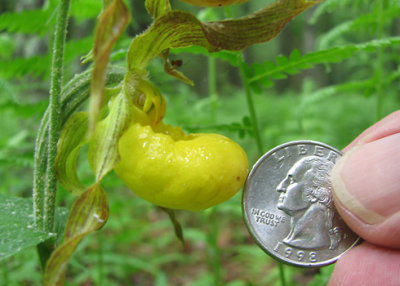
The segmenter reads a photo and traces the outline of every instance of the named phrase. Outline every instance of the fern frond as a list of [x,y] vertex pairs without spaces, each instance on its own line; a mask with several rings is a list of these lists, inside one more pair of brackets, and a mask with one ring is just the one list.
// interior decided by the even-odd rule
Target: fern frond
[[12,84],[8,81],[0,77],[0,103],[7,101],[12,101],[16,102],[16,93],[14,88]]
[[[42,56],[37,55],[27,58],[17,58],[1,61],[0,62],[0,77],[7,79],[12,78],[19,78],[26,75],[31,75],[36,78],[40,77],[47,78],[49,74],[51,56],[49,53]],[[93,41],[92,36],[88,37],[77,40],[68,41],[66,45],[65,62],[68,62],[76,58],[81,56],[86,53],[91,49]]]
[[55,24],[50,21],[49,20],[52,13],[51,9],[41,9],[39,10],[27,10],[20,12],[7,12],[0,15],[0,30],[4,30],[10,32],[16,32],[24,34],[39,34],[37,35],[42,36]]
[[[357,18],[340,24],[335,27],[325,34],[321,35],[319,42],[319,49],[326,49],[336,40],[342,35],[349,32],[358,32],[364,29],[371,29],[371,27],[377,26],[381,20],[379,19],[380,15],[378,11],[374,11],[369,14],[365,14]],[[383,17],[384,22],[389,23],[398,18],[398,16],[400,13],[400,5],[393,5],[390,9],[383,11]]]
[[36,78],[42,76],[47,77],[48,73],[48,70],[50,66],[50,59],[48,55],[44,56],[35,56],[28,58],[18,58],[2,61],[0,63],[0,76],[6,79],[15,78],[20,78],[28,74]]
[[338,6],[338,2],[342,2],[341,1],[331,0],[326,0],[316,6],[315,10],[312,16],[309,20],[309,23],[314,25],[321,16],[322,15],[327,12],[331,12],[332,10]]
[[301,110],[305,108],[306,106],[317,102],[327,98],[331,96],[343,94],[343,93],[356,92],[374,88],[376,82],[376,78],[371,78],[366,80],[360,81],[353,81],[341,84],[334,85],[319,89],[303,98],[300,105],[299,109]]
[[318,103],[323,101],[331,97],[335,96],[339,96],[344,94],[355,93],[359,93],[360,91],[366,95],[368,95],[369,91],[375,88],[376,82],[376,78],[371,78],[366,80],[360,81],[353,81],[341,84],[334,85],[319,89],[306,95],[302,97],[299,105],[297,111],[298,123],[300,129],[303,129],[302,124],[302,119],[306,110],[311,106],[318,106]]
[[18,151],[13,148],[9,148],[2,146],[3,149],[0,153],[0,166],[5,167],[3,166],[24,167],[33,167],[33,153],[31,152],[19,154],[22,152]]
[[400,44],[400,37],[392,37],[379,40],[372,40],[372,41],[360,44],[354,44],[336,47],[329,49],[312,52],[302,56],[298,50],[294,50],[291,54],[289,58],[282,56],[276,57],[276,64],[269,61],[261,65],[257,64],[251,66],[252,73],[249,80],[249,83],[259,83],[267,86],[271,85],[273,79],[279,79],[286,78],[288,74],[293,74],[298,73],[303,69],[308,69],[313,67],[318,64],[324,64],[340,62],[341,61],[352,56],[356,51],[363,51],[374,52],[376,48],[383,47],[392,46]]
[[23,118],[30,118],[34,116],[35,115],[39,115],[39,116],[43,114],[48,104],[47,100],[36,102],[38,103],[28,103],[20,104],[15,101],[11,100],[7,100],[9,101],[5,101],[0,104],[0,112],[3,112],[7,110],[11,110],[15,112],[19,116]]
[[6,59],[10,57],[13,53],[15,48],[15,46],[14,42],[12,38],[9,34],[3,33],[1,34],[0,35],[0,59]]
[[397,70],[394,71],[389,74],[385,79],[384,83],[385,85],[389,85],[393,82],[399,79],[400,77],[400,67],[398,67]]
[[8,166],[29,167],[33,167],[33,155],[31,156],[27,156],[11,157],[9,156],[5,158],[0,158],[0,165],[4,167],[4,166]]
[[349,7],[356,8],[361,7],[367,5],[371,5],[370,1],[366,0],[343,0],[339,1],[335,0],[325,0],[317,6],[312,16],[309,20],[310,25],[311,24],[315,24],[320,17],[325,13],[333,13],[337,11],[343,10],[347,10]]
[[[18,12],[7,12],[0,15],[0,30],[4,30],[12,33],[35,34],[42,36],[51,30],[50,28],[54,26],[56,8],[57,10],[58,1],[51,0],[42,9],[30,10],[26,10]],[[78,20],[91,19],[96,18],[102,7],[101,1],[83,0],[72,1],[70,11],[70,15]]]

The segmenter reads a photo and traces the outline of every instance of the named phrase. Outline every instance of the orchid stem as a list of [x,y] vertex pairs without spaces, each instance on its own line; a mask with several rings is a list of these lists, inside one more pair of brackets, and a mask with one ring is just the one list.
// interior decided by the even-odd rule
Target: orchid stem
[[57,180],[54,166],[57,152],[57,144],[59,137],[61,126],[61,110],[60,97],[63,79],[63,68],[64,52],[67,32],[68,16],[70,5],[70,0],[60,0],[58,13],[53,46],[53,50],[51,71],[50,108],[50,113],[48,145],[47,170],[47,177],[44,194],[44,230],[48,232],[53,231],[54,224],[55,208],[57,188]]
[[33,205],[35,225],[36,229],[51,231],[54,223],[54,216],[56,189],[56,179],[54,165],[57,149],[57,143],[61,126],[61,112],[60,97],[62,85],[63,73],[63,62],[66,31],[70,0],[61,0],[58,7],[58,13],[53,46],[51,73],[50,101],[48,111],[43,116],[36,141],[35,152],[34,180],[33,185]]
[[[39,230],[51,233],[54,228],[54,222],[57,186],[57,181],[54,167],[57,150],[57,144],[59,137],[61,126],[61,107],[60,100],[63,78],[63,63],[67,29],[70,0],[60,0],[58,8],[53,47],[51,71],[50,101],[48,110],[43,117],[36,140],[33,191],[33,207],[35,227]],[[38,249],[40,261],[43,268],[53,249],[54,241],[50,240],[38,245]]]

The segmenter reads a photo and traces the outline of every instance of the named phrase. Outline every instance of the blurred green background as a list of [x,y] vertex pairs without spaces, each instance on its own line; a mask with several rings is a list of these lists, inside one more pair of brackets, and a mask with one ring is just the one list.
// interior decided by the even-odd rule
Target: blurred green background
[[[318,140],[340,149],[346,146],[361,132],[379,119],[400,107],[399,61],[400,3],[396,0],[367,1],[363,0],[327,0],[293,19],[278,37],[267,43],[255,45],[243,51],[247,79],[261,78],[252,82],[250,91],[254,101],[264,152],[282,143],[293,140]],[[110,217],[106,227],[82,241],[69,264],[67,285],[226,285],[233,286],[256,285],[281,285],[277,263],[254,244],[242,221],[241,193],[221,205],[202,212],[177,211],[177,216],[183,227],[186,244],[185,249],[175,237],[171,222],[163,211],[137,197],[123,185],[113,173],[104,180],[110,206]],[[57,0],[0,0],[0,195],[30,197],[32,188],[33,152],[38,125],[48,103],[50,58],[49,43],[52,40]],[[164,93],[168,104],[165,122],[182,126],[188,131],[222,133],[235,140],[247,151],[252,165],[261,155],[252,133],[243,79],[238,67],[226,60],[239,55],[230,53],[211,56],[201,50],[189,49],[172,51],[171,58],[182,62],[180,70],[195,82],[193,88],[165,74],[161,60],[155,59],[150,66],[150,80]],[[96,19],[101,9],[101,1],[87,0],[73,0],[65,60],[65,83],[89,66],[80,64],[80,58],[91,50]],[[32,248],[0,262],[0,285],[41,285],[41,272],[36,251]],[[132,38],[151,24],[151,18],[146,12],[143,1],[126,1],[130,8],[132,20],[125,34],[118,42],[112,56],[113,63],[125,66],[125,53]],[[173,8],[189,11],[204,20],[224,19],[227,14],[236,18],[251,13],[274,1],[254,0],[229,8],[201,9],[176,0],[171,0]],[[326,285],[333,266],[321,269],[302,269],[285,266],[286,285]],[[70,208],[75,197],[61,188],[58,194],[58,205]],[[89,168],[82,157],[81,175],[84,181],[91,182]],[[266,76],[262,75],[269,69],[277,72]]]

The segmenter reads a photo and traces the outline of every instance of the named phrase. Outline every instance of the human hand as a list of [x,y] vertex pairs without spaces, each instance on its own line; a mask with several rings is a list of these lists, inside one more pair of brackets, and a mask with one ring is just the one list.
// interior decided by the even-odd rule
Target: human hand
[[350,250],[339,259],[329,282],[329,286],[364,285],[400,285],[400,150],[400,110],[391,114],[366,130],[349,145],[344,150],[345,154],[339,161],[332,171],[332,180],[334,200],[338,212],[351,229],[362,237],[365,241],[360,245]]

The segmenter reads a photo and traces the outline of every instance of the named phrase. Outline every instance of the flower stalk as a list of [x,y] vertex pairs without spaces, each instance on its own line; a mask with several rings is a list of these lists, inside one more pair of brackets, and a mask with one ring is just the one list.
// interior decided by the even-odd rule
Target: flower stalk
[[[57,181],[54,166],[55,159],[57,152],[57,142],[59,137],[61,126],[61,105],[60,100],[63,78],[63,63],[69,11],[70,4],[70,0],[61,0],[58,7],[57,19],[53,44],[52,62],[51,69],[51,80],[49,110],[50,112],[43,117],[41,125],[36,142],[34,176],[33,199],[33,204],[35,223],[36,228],[49,232],[53,231],[55,208],[55,204],[57,189]],[[44,122],[49,120],[48,131],[42,129],[48,127]],[[43,140],[47,140],[47,144],[43,144]],[[42,147],[47,145],[47,151]],[[48,134],[43,137],[43,133]]]
[[64,54],[68,21],[68,16],[70,5],[70,0],[61,0],[59,4],[55,34],[53,46],[53,50],[51,71],[50,108],[50,115],[48,145],[47,170],[46,169],[47,178],[44,193],[44,230],[48,232],[52,232],[54,224],[55,207],[57,188],[57,179],[54,166],[57,153],[57,143],[59,138],[61,127],[61,105],[60,100],[63,78],[63,68]]

